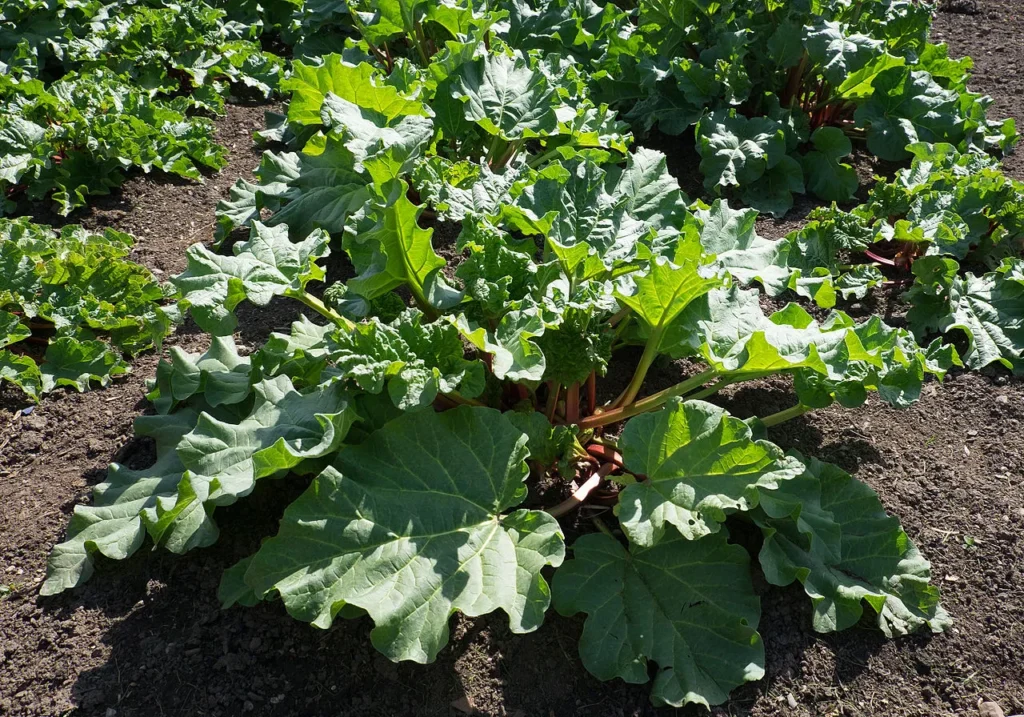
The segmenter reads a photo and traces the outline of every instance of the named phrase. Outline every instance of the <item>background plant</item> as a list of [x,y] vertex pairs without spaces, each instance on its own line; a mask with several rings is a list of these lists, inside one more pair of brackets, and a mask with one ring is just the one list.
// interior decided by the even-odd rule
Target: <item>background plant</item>
[[850,200],[858,184],[851,165],[843,162],[856,143],[883,160],[898,161],[910,158],[905,146],[918,142],[955,144],[962,152],[1007,152],[1018,139],[1013,119],[987,119],[991,99],[968,90],[971,59],[950,59],[945,45],[928,42],[933,9],[930,3],[907,0],[688,3],[658,0],[641,0],[627,22],[619,21],[616,38],[594,68],[600,98],[620,109],[637,130],[656,126],[667,134],[681,134],[693,126],[706,190],[717,193],[732,192],[742,203],[779,216],[791,207],[793,194],[811,193],[827,201]]
[[168,294],[145,268],[126,260],[133,242],[130,236],[111,230],[95,235],[73,224],[58,231],[23,220],[0,220],[0,382],[12,382],[33,399],[64,385],[85,392],[94,381],[106,386],[112,378],[130,370],[125,358],[160,345],[178,317],[177,309]]
[[134,168],[148,172],[154,169],[199,181],[203,170],[217,170],[225,165],[225,150],[214,142],[212,122],[193,113],[197,110],[223,112],[224,99],[233,86],[266,99],[275,89],[286,67],[282,59],[261,49],[258,39],[263,25],[228,22],[226,12],[198,0],[171,3],[128,0],[77,2],[33,2],[0,2],[0,192],[0,214],[15,213],[18,198],[42,199],[52,195],[62,216],[85,204],[88,194],[103,194],[124,182],[125,172]]

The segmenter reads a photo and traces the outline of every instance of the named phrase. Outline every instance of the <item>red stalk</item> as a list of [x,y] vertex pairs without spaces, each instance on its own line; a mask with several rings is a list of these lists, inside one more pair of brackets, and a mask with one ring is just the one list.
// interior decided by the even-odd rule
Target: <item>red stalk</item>
[[586,449],[589,454],[607,463],[612,463],[620,467],[624,467],[623,458],[620,452],[610,446],[594,443],[588,445]]
[[567,388],[566,403],[566,424],[572,424],[578,423],[580,417],[579,408],[579,383],[577,381]]
[[892,260],[881,256],[875,253],[869,249],[864,249],[863,253],[874,261],[890,266],[896,266],[896,263]]
[[557,518],[580,506],[586,499],[589,495],[601,482],[606,476],[613,472],[617,467],[612,464],[604,464],[594,473],[575,491],[571,497],[546,511],[551,515]]
[[589,413],[593,413],[597,409],[596,390],[596,372],[593,372],[588,376],[586,385],[587,389],[587,393],[588,409]]

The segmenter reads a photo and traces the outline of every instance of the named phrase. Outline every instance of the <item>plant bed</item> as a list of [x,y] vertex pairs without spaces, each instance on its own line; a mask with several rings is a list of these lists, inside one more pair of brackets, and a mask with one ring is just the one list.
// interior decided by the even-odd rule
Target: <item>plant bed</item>
[[[833,409],[772,430],[770,437],[780,444],[831,459],[868,480],[881,494],[883,503],[902,517],[908,528],[936,564],[936,571],[946,592],[955,591],[961,583],[974,581],[962,574],[971,572],[959,566],[968,564],[978,550],[991,549],[993,557],[1003,552],[1004,563],[1012,566],[1016,543],[1000,536],[999,522],[1017,525],[1017,519],[1010,509],[1013,499],[995,501],[1000,510],[990,537],[977,535],[990,521],[956,523],[958,530],[955,536],[928,537],[932,528],[922,523],[918,505],[934,503],[928,484],[937,482],[930,474],[924,488],[919,488],[921,480],[901,452],[927,459],[934,445],[966,447],[970,453],[959,452],[956,463],[949,459],[951,467],[968,465],[970,456],[986,461],[979,470],[969,474],[980,479],[985,471],[1004,476],[1001,463],[997,466],[989,461],[1006,461],[1009,472],[1020,468],[1008,457],[1012,455],[1012,443],[999,444],[1007,439],[986,434],[970,436],[968,426],[986,421],[987,411],[994,411],[1006,421],[1018,420],[1012,409],[999,408],[1008,404],[996,402],[995,398],[1020,399],[1014,394],[1016,383],[1001,388],[974,377],[962,377],[945,389],[954,392],[951,396],[960,399],[963,384],[972,392],[986,393],[992,408],[986,404],[975,414],[964,414],[961,401],[945,400],[945,394],[928,395],[927,386],[925,403],[902,414],[887,410],[872,401],[862,412],[846,413]],[[174,588],[183,571],[211,591],[215,589],[217,570],[206,570],[208,556],[222,556],[219,568],[227,567],[233,560],[252,553],[257,547],[250,538],[231,538],[228,545],[203,554],[201,560],[189,559],[181,561],[159,559],[148,567],[134,560],[122,577],[142,587],[153,575],[157,581],[152,590],[142,589],[144,593],[149,592],[151,611],[145,612],[145,605],[138,609],[139,618],[126,618],[124,637],[139,629],[155,636],[155,640],[144,644],[139,650],[145,654],[175,654],[179,646],[165,627],[160,627],[161,615],[177,614],[176,619],[195,621],[197,613],[204,629],[228,636],[228,644],[239,646],[226,652],[206,649],[202,631],[193,631],[182,647],[184,664],[192,664],[197,658],[215,678],[193,692],[199,697],[183,697],[168,685],[164,697],[185,709],[212,709],[224,700],[236,702],[244,709],[248,700],[253,710],[270,712],[280,704],[283,710],[303,711],[303,690],[309,686],[309,673],[314,674],[320,690],[314,701],[321,709],[348,708],[363,702],[355,691],[352,678],[340,678],[344,674],[351,674],[353,665],[345,664],[346,673],[304,668],[317,664],[333,650],[349,648],[355,641],[365,645],[365,625],[336,627],[321,640],[311,642],[306,631],[284,624],[277,610],[260,608],[254,613],[259,618],[250,618],[234,610],[218,618],[212,601],[190,594],[190,603],[165,602],[164,594],[186,596]],[[941,704],[928,704],[933,700],[943,700],[963,708],[969,707],[976,689],[970,671],[960,671],[979,659],[988,680],[984,690],[1002,689],[1010,701],[1018,687],[1001,667],[1001,658],[1012,645],[986,642],[980,633],[972,630],[973,643],[966,637],[944,637],[925,643],[903,641],[892,645],[881,644],[871,637],[838,637],[818,642],[806,627],[810,614],[795,608],[800,592],[791,590],[783,594],[756,583],[756,591],[763,594],[762,634],[769,656],[771,695],[755,703],[756,688],[737,691],[732,704],[736,710],[765,714],[788,707],[788,693],[795,692],[795,699],[809,703],[832,700],[837,705],[846,698],[833,684],[837,674],[845,685],[852,678],[855,685],[865,684],[862,701],[870,705],[878,686],[867,682],[867,673],[856,675],[857,667],[840,667],[839,663],[874,664],[891,656],[893,666],[910,651],[918,660],[910,672],[901,672],[907,679],[890,682],[886,699],[903,698],[904,704],[921,705],[909,708],[941,713]],[[404,667],[393,668],[361,653],[353,659],[357,675],[375,675],[374,679],[393,674],[397,680],[429,682],[431,687],[389,696],[385,702],[375,693],[365,705],[365,713],[398,713],[436,709],[438,714],[446,712],[448,703],[460,697],[464,689],[480,712],[497,714],[522,709],[528,714],[557,706],[556,713],[569,713],[598,698],[604,703],[600,709],[619,710],[644,710],[645,693],[618,684],[600,685],[585,677],[573,659],[573,644],[579,636],[571,624],[557,621],[549,636],[543,631],[526,638],[510,637],[502,620],[484,619],[473,624],[460,618],[453,626],[454,646],[451,654],[442,656],[437,668],[424,673]],[[778,399],[783,395],[773,393],[773,389],[786,389],[773,382],[762,382],[749,389],[725,388],[722,401],[738,416],[768,415],[788,407]],[[254,495],[252,509],[241,506],[218,512],[226,535],[233,526],[247,526],[264,512],[260,508],[294,500],[301,485],[288,481],[278,487],[259,488]],[[234,676],[252,666],[263,664],[258,657],[269,650],[267,644],[282,640],[280,656],[288,656],[290,648],[295,650],[296,670],[283,678],[270,672],[270,665],[252,681],[245,684],[236,682]],[[110,672],[101,671],[81,679],[80,701],[90,710],[102,711],[111,702],[106,692],[98,696],[89,684],[104,684]],[[1010,599],[1008,591],[1011,583],[983,572],[979,587],[970,594],[975,603],[985,603],[979,596],[982,584],[1003,600]],[[786,678],[786,670],[795,670],[792,654],[805,654],[805,673],[822,676],[816,686],[802,693],[796,685],[807,683],[798,676]],[[72,604],[100,605],[90,596],[113,594],[92,582]],[[117,458],[134,469],[144,468],[146,453],[138,455],[129,452]],[[111,614],[138,614],[123,600],[105,601]],[[976,657],[962,646],[984,643],[992,650],[988,657]],[[833,450],[829,447],[863,443],[876,444],[877,455],[870,450]],[[942,426],[946,430],[932,437],[933,414],[949,417]],[[256,641],[252,639],[254,619],[265,620],[271,625],[260,638],[260,628],[255,630]],[[989,475],[984,485],[998,495],[1005,493],[996,479]],[[564,692],[566,684],[571,684],[577,696],[563,702],[555,695]],[[769,618],[767,611],[781,604],[799,614],[781,613]],[[968,606],[957,597],[951,606],[973,615],[974,605]],[[530,695],[523,687],[526,683],[544,685],[537,695]],[[960,508],[946,513],[948,523],[963,516]],[[538,667],[535,652],[556,656],[553,661],[546,658]],[[960,477],[950,475],[949,489],[958,491]],[[265,535],[275,532],[273,519],[265,523]],[[916,436],[923,447],[919,448],[909,439],[899,440],[909,435]],[[839,646],[840,661],[831,658],[835,644]],[[781,661],[778,668],[771,666],[770,661],[777,655]],[[773,624],[784,627],[775,638]],[[37,610],[27,602],[18,602],[26,609]],[[131,696],[125,698],[126,709],[131,709]],[[932,552],[947,562],[938,569],[938,558]],[[455,668],[455,677],[441,671]],[[171,611],[162,612],[159,607],[165,603]],[[175,570],[179,571],[172,577],[163,571]],[[123,586],[122,578],[115,578],[115,585]],[[9,600],[24,601],[16,593]],[[794,644],[793,650],[776,648]],[[907,702],[910,695],[921,702]],[[196,600],[202,607],[197,609],[191,604]],[[115,643],[119,643],[112,630],[110,634]],[[959,655],[951,648],[961,646]],[[871,468],[879,465],[878,476]],[[989,512],[979,507],[977,514]],[[591,529],[585,522],[578,527]],[[972,655],[969,659],[962,659],[963,654]],[[937,670],[944,677],[934,677]],[[225,680],[218,676],[222,669]],[[1013,490],[1011,482],[1006,490]],[[1010,580],[1014,574],[1010,566]]]

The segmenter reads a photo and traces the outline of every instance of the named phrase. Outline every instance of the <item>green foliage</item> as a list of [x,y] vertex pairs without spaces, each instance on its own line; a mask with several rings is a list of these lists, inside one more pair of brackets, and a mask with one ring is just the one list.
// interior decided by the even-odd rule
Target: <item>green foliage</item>
[[932,6],[912,0],[869,0],[862,2],[693,3],[686,0],[639,0],[634,23],[614,13],[607,14],[607,28],[620,36],[591,65],[599,98],[617,108],[641,132],[657,125],[662,132],[676,135],[694,126],[706,187],[717,192],[731,188],[739,199],[760,210],[781,216],[792,206],[792,194],[806,191],[828,201],[849,200],[856,185],[852,170],[839,161],[851,152],[851,145],[841,134],[865,144],[869,152],[892,162],[909,158],[908,144],[948,142],[967,152],[1008,152],[1018,139],[1013,119],[993,121],[985,116],[992,99],[967,90],[971,60],[950,60],[946,46],[929,43]]
[[[826,405],[858,406],[872,393],[895,408],[913,404],[929,376],[941,379],[960,356],[938,340],[923,348],[907,330],[837,311],[816,316],[794,303],[766,313],[752,282],[774,297],[789,291],[828,308],[888,280],[879,268],[855,260],[920,229],[921,269],[963,249],[1001,258],[1002,239],[982,248],[955,236],[996,217],[1009,238],[1015,215],[965,189],[951,203],[945,184],[979,182],[1008,200],[1011,187],[980,154],[935,148],[853,212],[820,209],[806,226],[777,242],[756,235],[757,210],[688,202],[658,151],[633,149],[627,126],[599,98],[613,96],[632,116],[682,128],[694,122],[708,188],[730,187],[746,200],[782,213],[805,186],[840,202],[856,189],[847,133],[797,101],[750,103],[798,67],[842,97],[844,113],[901,112],[903,130],[982,147],[987,131],[941,115],[950,96],[964,112],[963,70],[926,42],[927,19],[910,2],[829,4],[816,19],[774,2],[761,17],[743,5],[643,0],[637,12],[570,2],[439,3],[381,0],[322,14],[347,38],[332,55],[301,60],[283,87],[293,94],[287,115],[262,135],[288,147],[265,153],[254,183],[240,181],[218,209],[220,240],[239,227],[250,231],[225,254],[197,244],[173,286],[212,344],[201,356],[174,349],[159,366],[149,396],[158,415],[140,418],[136,431],[157,441],[157,463],[145,470],[113,465],[90,505],[77,507],[65,541],[54,549],[43,594],[56,594],[88,579],[96,556],[125,559],[146,541],[179,553],[217,540],[216,509],[245,499],[263,481],[291,474],[307,488],[284,512],[277,533],[224,574],[219,595],[226,606],[278,599],[292,616],[326,630],[336,618],[369,614],[373,644],[391,660],[433,661],[445,646],[452,612],[475,616],[503,610],[516,634],[538,628],[551,602],[563,614],[587,613],[579,654],[598,678],[652,683],[654,703],[714,705],[766,670],[749,553],[728,538],[737,523],[764,533],[761,568],[772,584],[801,583],[814,607],[813,628],[825,632],[851,626],[869,609],[889,636],[948,624],[925,562],[870,489],[833,466],[782,451],[765,437],[770,426]],[[728,385],[771,376],[792,377],[794,407],[744,421],[705,401]],[[242,301],[263,306],[291,299],[307,313],[243,357],[231,338]],[[601,486],[613,508],[572,546],[569,561],[559,519]],[[264,7],[234,2],[230,11],[289,33],[318,10],[281,1]],[[995,288],[960,287],[955,265],[931,265],[929,306],[942,307]],[[686,359],[687,377],[653,389],[647,373],[673,359]],[[598,385],[610,366],[633,373],[624,387]],[[1021,267],[1009,260],[998,269],[1001,282],[1018,282]],[[897,215],[941,216],[935,232]],[[871,120],[869,144],[888,137],[882,120]],[[559,490],[575,497],[541,511]],[[0,314],[14,338],[24,331]],[[992,350],[976,336],[973,353]]]
[[16,198],[41,199],[52,196],[62,216],[86,204],[88,194],[105,194],[124,181],[125,173],[133,168],[148,172],[154,169],[199,181],[203,170],[217,170],[225,165],[225,150],[214,142],[212,122],[191,113],[196,110],[222,112],[226,95],[233,87],[266,98],[276,89],[286,67],[283,60],[259,48],[260,26],[229,23],[224,12],[201,0],[150,3],[133,0],[58,0],[42,3],[0,2],[0,158],[0,214],[14,212]]
[[155,169],[193,180],[202,180],[201,169],[218,170],[226,164],[225,150],[213,141],[213,124],[207,119],[187,116],[188,103],[180,98],[169,102],[158,100],[103,68],[84,73],[72,73],[44,88],[36,81],[16,86],[13,94],[6,97],[0,90],[0,151],[6,155],[0,178],[0,189],[5,193],[1,206],[5,213],[17,209],[14,200],[22,193],[31,200],[52,197],[60,214],[65,216],[87,203],[87,195],[107,194],[124,181],[126,171],[134,168],[149,172]]
[[960,152],[950,144],[909,144],[914,161],[891,179],[878,179],[866,202],[847,213],[836,208],[814,210],[810,222],[781,240],[769,241],[755,235],[753,210],[733,211],[720,202],[697,213],[703,246],[715,255],[734,279],[743,283],[758,282],[769,295],[778,296],[790,289],[828,309],[835,305],[837,298],[863,298],[887,280],[880,270],[901,274],[909,279],[907,325],[921,342],[933,335],[961,331],[966,334],[968,348],[962,359],[969,368],[980,369],[995,362],[1019,373],[1024,340],[1019,332],[1024,311],[1021,302],[1021,249],[1024,238],[1024,184],[1004,175],[996,161],[986,156]]
[[126,260],[133,242],[130,236],[111,230],[95,235],[78,226],[65,226],[59,233],[23,219],[11,220],[0,219],[0,381],[10,381],[34,399],[63,385],[85,392],[93,382],[105,385],[129,369],[124,358],[159,345],[179,316],[177,307],[168,301],[167,293],[145,268]]

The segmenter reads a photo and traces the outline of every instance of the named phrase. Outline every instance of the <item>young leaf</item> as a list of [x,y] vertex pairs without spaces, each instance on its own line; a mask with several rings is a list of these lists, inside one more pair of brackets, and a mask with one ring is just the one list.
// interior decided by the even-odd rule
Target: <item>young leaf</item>
[[462,314],[455,317],[447,317],[469,343],[479,350],[492,356],[492,371],[497,378],[515,381],[539,381],[543,379],[546,365],[545,355],[533,339],[544,333],[546,326],[537,308],[510,311],[504,315],[494,331],[488,331],[485,327],[474,325]]
[[476,398],[484,389],[484,368],[482,362],[466,360],[460,335],[454,326],[442,322],[422,324],[422,314],[408,309],[390,325],[375,321],[357,325],[352,331],[339,333],[331,339],[331,360],[344,377],[353,380],[364,390],[379,394],[387,383],[388,392],[396,407],[405,410],[429,407],[439,393],[459,392],[464,398]]
[[642,547],[650,547],[666,539],[666,530],[692,540],[718,532],[729,510],[747,511],[757,505],[760,489],[771,489],[803,472],[800,462],[785,457],[772,443],[754,440],[748,424],[728,415],[725,410],[704,402],[673,399],[660,411],[635,417],[626,424],[620,443],[626,469],[647,479],[627,485],[621,492],[616,512],[624,530],[631,542]]
[[406,197],[405,186],[403,182],[398,197],[381,212],[382,216],[372,230],[349,239],[345,247],[351,252],[369,252],[382,256],[383,261],[373,260],[361,274],[347,282],[348,288],[370,300],[403,285],[407,286],[422,308],[427,309],[432,305],[427,296],[429,285],[446,262],[434,250],[431,243],[433,229],[422,229],[417,222],[425,207],[415,205]]
[[503,609],[515,634],[538,628],[550,601],[549,587],[540,573],[544,565],[560,565],[565,555],[561,532],[554,518],[542,512],[521,510],[506,513],[526,497],[526,437],[498,412],[490,409],[462,407],[444,413],[424,412],[407,414],[390,422],[358,445],[347,448],[286,511],[278,535],[264,543],[246,570],[245,581],[260,598],[276,592],[291,615],[325,629],[347,604],[365,609],[376,624],[371,636],[374,646],[391,659],[431,663],[448,639],[448,618],[457,610],[472,617]]

